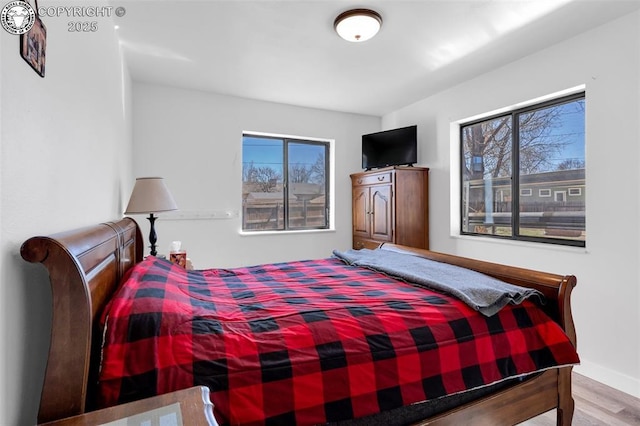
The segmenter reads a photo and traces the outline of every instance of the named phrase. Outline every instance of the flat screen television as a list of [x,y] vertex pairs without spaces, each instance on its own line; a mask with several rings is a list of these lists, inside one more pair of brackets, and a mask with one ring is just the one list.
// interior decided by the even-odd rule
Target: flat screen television
[[417,125],[368,134],[362,136],[362,168],[366,170],[390,166],[406,165],[411,166],[417,162]]

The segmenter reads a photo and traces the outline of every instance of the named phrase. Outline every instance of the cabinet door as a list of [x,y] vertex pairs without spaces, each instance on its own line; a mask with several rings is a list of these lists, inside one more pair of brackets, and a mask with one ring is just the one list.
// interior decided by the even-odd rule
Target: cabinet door
[[371,211],[372,215],[371,222],[371,238],[383,242],[389,242],[393,241],[393,230],[392,189],[391,185],[378,185],[371,187]]
[[353,188],[352,216],[353,235],[365,238],[370,238],[370,225],[369,202],[369,187],[359,187],[357,186]]

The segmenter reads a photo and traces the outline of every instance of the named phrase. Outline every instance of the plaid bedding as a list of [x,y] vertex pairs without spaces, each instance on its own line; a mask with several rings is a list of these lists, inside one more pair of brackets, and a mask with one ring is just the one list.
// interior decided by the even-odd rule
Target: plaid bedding
[[216,417],[221,424],[264,425],[310,425],[355,418],[470,389],[539,370],[578,363],[578,355],[562,330],[530,301],[508,306],[492,317],[483,316],[455,298],[397,280],[368,269],[350,266],[335,258],[264,265],[244,268],[187,271],[164,260],[150,257],[131,269],[103,318],[105,328],[99,392],[101,406],[109,406],[197,385],[209,386]]

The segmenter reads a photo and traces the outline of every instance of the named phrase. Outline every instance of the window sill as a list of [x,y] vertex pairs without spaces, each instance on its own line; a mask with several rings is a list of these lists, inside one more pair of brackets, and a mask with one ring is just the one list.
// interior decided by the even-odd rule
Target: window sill
[[269,231],[244,231],[240,230],[239,233],[240,236],[246,236],[250,237],[257,236],[263,236],[284,235],[301,234],[305,234],[324,233],[337,232],[332,228],[327,229],[319,229],[297,230]]
[[487,243],[513,246],[539,249],[578,253],[589,253],[588,249],[584,247],[571,246],[559,244],[545,243],[524,241],[486,237],[481,237],[469,235],[451,234],[450,238],[475,242],[476,243]]

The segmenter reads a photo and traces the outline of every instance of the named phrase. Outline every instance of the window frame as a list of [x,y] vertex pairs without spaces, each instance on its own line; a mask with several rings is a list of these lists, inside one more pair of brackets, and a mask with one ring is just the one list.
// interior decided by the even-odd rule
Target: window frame
[[[331,230],[333,225],[332,191],[332,178],[331,174],[333,157],[332,155],[333,147],[333,141],[328,139],[315,138],[247,131],[242,131],[242,138],[243,150],[245,137],[250,137],[282,141],[282,170],[283,188],[282,192],[283,198],[283,228],[255,229],[245,229],[244,210],[244,198],[241,219],[241,233],[246,234],[282,233],[320,231]],[[324,147],[324,156],[325,160],[324,165],[324,187],[325,205],[324,224],[319,226],[291,226],[290,222],[289,201],[288,190],[289,192],[289,154],[288,146],[290,143],[308,145],[312,145]],[[242,184],[244,184],[244,158],[241,162],[242,172]]]
[[[459,201],[459,231],[460,235],[516,241],[524,241],[578,247],[586,247],[586,240],[578,240],[544,237],[529,236],[520,234],[520,214],[513,214],[519,211],[521,194],[520,179],[520,165],[519,161],[520,145],[519,115],[537,110],[557,106],[575,101],[582,100],[586,103],[586,93],[583,89],[576,92],[539,102],[535,102],[528,105],[507,110],[502,110],[498,113],[480,117],[466,122],[460,122],[458,127],[459,147]],[[465,230],[465,207],[464,203],[465,191],[465,161],[464,128],[504,117],[510,117],[512,129],[511,140],[512,147],[511,152],[512,169],[511,176],[511,212],[511,235],[497,235]],[[471,165],[473,166],[475,158],[471,157]],[[549,189],[549,198],[553,195]],[[586,204],[585,206],[585,222],[586,220]],[[586,134],[584,142],[586,147]]]

